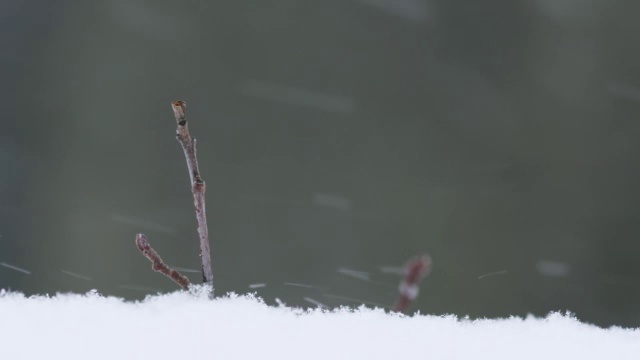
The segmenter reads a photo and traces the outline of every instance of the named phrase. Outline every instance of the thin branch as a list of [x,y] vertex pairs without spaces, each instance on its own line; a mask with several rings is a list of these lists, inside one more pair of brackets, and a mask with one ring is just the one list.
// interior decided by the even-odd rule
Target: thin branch
[[202,266],[202,274],[203,282],[211,287],[211,296],[213,296],[213,278],[210,249],[205,204],[205,183],[202,178],[199,171],[196,154],[196,139],[191,137],[189,133],[186,117],[186,103],[183,101],[176,101],[171,103],[177,124],[176,137],[182,146],[185,155],[191,182],[191,188],[194,200],[199,238],[200,244],[200,254]]
[[188,278],[179,273],[178,271],[171,268],[165,264],[159,255],[151,246],[145,234],[137,234],[136,237],[135,242],[140,252],[148,259],[152,262],[152,269],[163,274],[178,284],[184,289],[187,290],[191,284]]
[[399,296],[393,308],[393,311],[400,312],[405,312],[417,297],[419,293],[419,286],[418,284],[421,279],[429,274],[432,262],[430,256],[424,255],[410,260],[405,267],[405,276],[401,282],[399,288]]

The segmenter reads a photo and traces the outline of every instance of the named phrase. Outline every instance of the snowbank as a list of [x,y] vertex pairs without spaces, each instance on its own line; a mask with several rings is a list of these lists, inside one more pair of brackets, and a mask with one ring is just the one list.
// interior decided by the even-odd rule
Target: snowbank
[[143,302],[128,302],[112,297],[104,297],[96,293],[81,295],[66,294],[53,296],[26,297],[20,293],[0,293],[0,358],[5,359],[331,359],[533,359],[638,359],[640,355],[640,331],[619,328],[603,329],[582,323],[568,315],[552,314],[545,319],[534,318],[469,321],[450,316],[403,316],[369,308],[341,309],[332,311],[295,309],[269,306],[251,296],[229,296],[210,301],[203,297],[183,292],[149,297]]

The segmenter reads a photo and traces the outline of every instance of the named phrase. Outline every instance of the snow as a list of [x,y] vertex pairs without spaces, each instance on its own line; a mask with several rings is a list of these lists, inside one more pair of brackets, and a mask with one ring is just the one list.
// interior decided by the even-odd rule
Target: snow
[[543,319],[532,317],[474,321],[453,316],[401,315],[364,307],[339,309],[331,311],[315,308],[303,310],[279,306],[269,306],[252,295],[229,295],[212,300],[196,292],[181,292],[151,296],[140,302],[127,302],[122,299],[103,296],[94,291],[87,294],[60,294],[53,296],[26,296],[20,293],[0,292],[0,359],[11,359],[311,359],[546,359],[637,359],[640,352],[640,329],[600,328],[580,322],[571,316],[554,313]]

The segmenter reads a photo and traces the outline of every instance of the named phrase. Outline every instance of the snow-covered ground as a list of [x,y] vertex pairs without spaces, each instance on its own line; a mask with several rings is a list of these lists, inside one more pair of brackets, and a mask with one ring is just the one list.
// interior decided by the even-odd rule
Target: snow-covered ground
[[203,296],[182,292],[149,297],[143,302],[126,302],[121,299],[91,293],[83,295],[68,294],[52,296],[26,297],[22,294],[2,292],[0,296],[0,359],[304,359],[493,359],[581,359],[640,359],[640,329],[600,328],[582,323],[568,315],[552,314],[545,318],[518,318],[470,321],[450,316],[433,316],[425,315],[403,316],[369,308],[341,309],[332,311],[295,309],[269,306],[251,296],[225,296],[212,301]]

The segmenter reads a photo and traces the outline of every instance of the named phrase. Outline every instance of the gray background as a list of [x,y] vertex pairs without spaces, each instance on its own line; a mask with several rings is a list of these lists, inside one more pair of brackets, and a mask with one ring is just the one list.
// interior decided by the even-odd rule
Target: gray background
[[[33,293],[98,290],[105,294],[139,300],[149,293],[173,291],[177,286],[152,271],[132,243],[136,232],[144,232],[169,264],[195,269],[199,266],[194,213],[183,154],[175,139],[170,100],[186,99],[192,134],[199,139],[199,161],[205,181],[217,292],[250,292],[249,283],[267,283],[256,292],[272,304],[276,297],[290,305],[309,306],[305,296],[331,306],[357,304],[327,294],[392,305],[399,276],[380,272],[379,266],[399,266],[415,254],[430,253],[435,265],[412,309],[428,313],[491,317],[570,310],[583,320],[602,325],[640,326],[640,209],[638,119],[640,112],[640,47],[638,40],[640,3],[631,1],[514,0],[204,1],[9,1],[5,1],[0,16],[0,86],[4,119],[0,133],[0,262],[30,270],[30,275],[0,266],[0,287]],[[342,267],[371,273],[369,283],[336,272]],[[287,282],[309,284],[310,288],[290,286]]]

